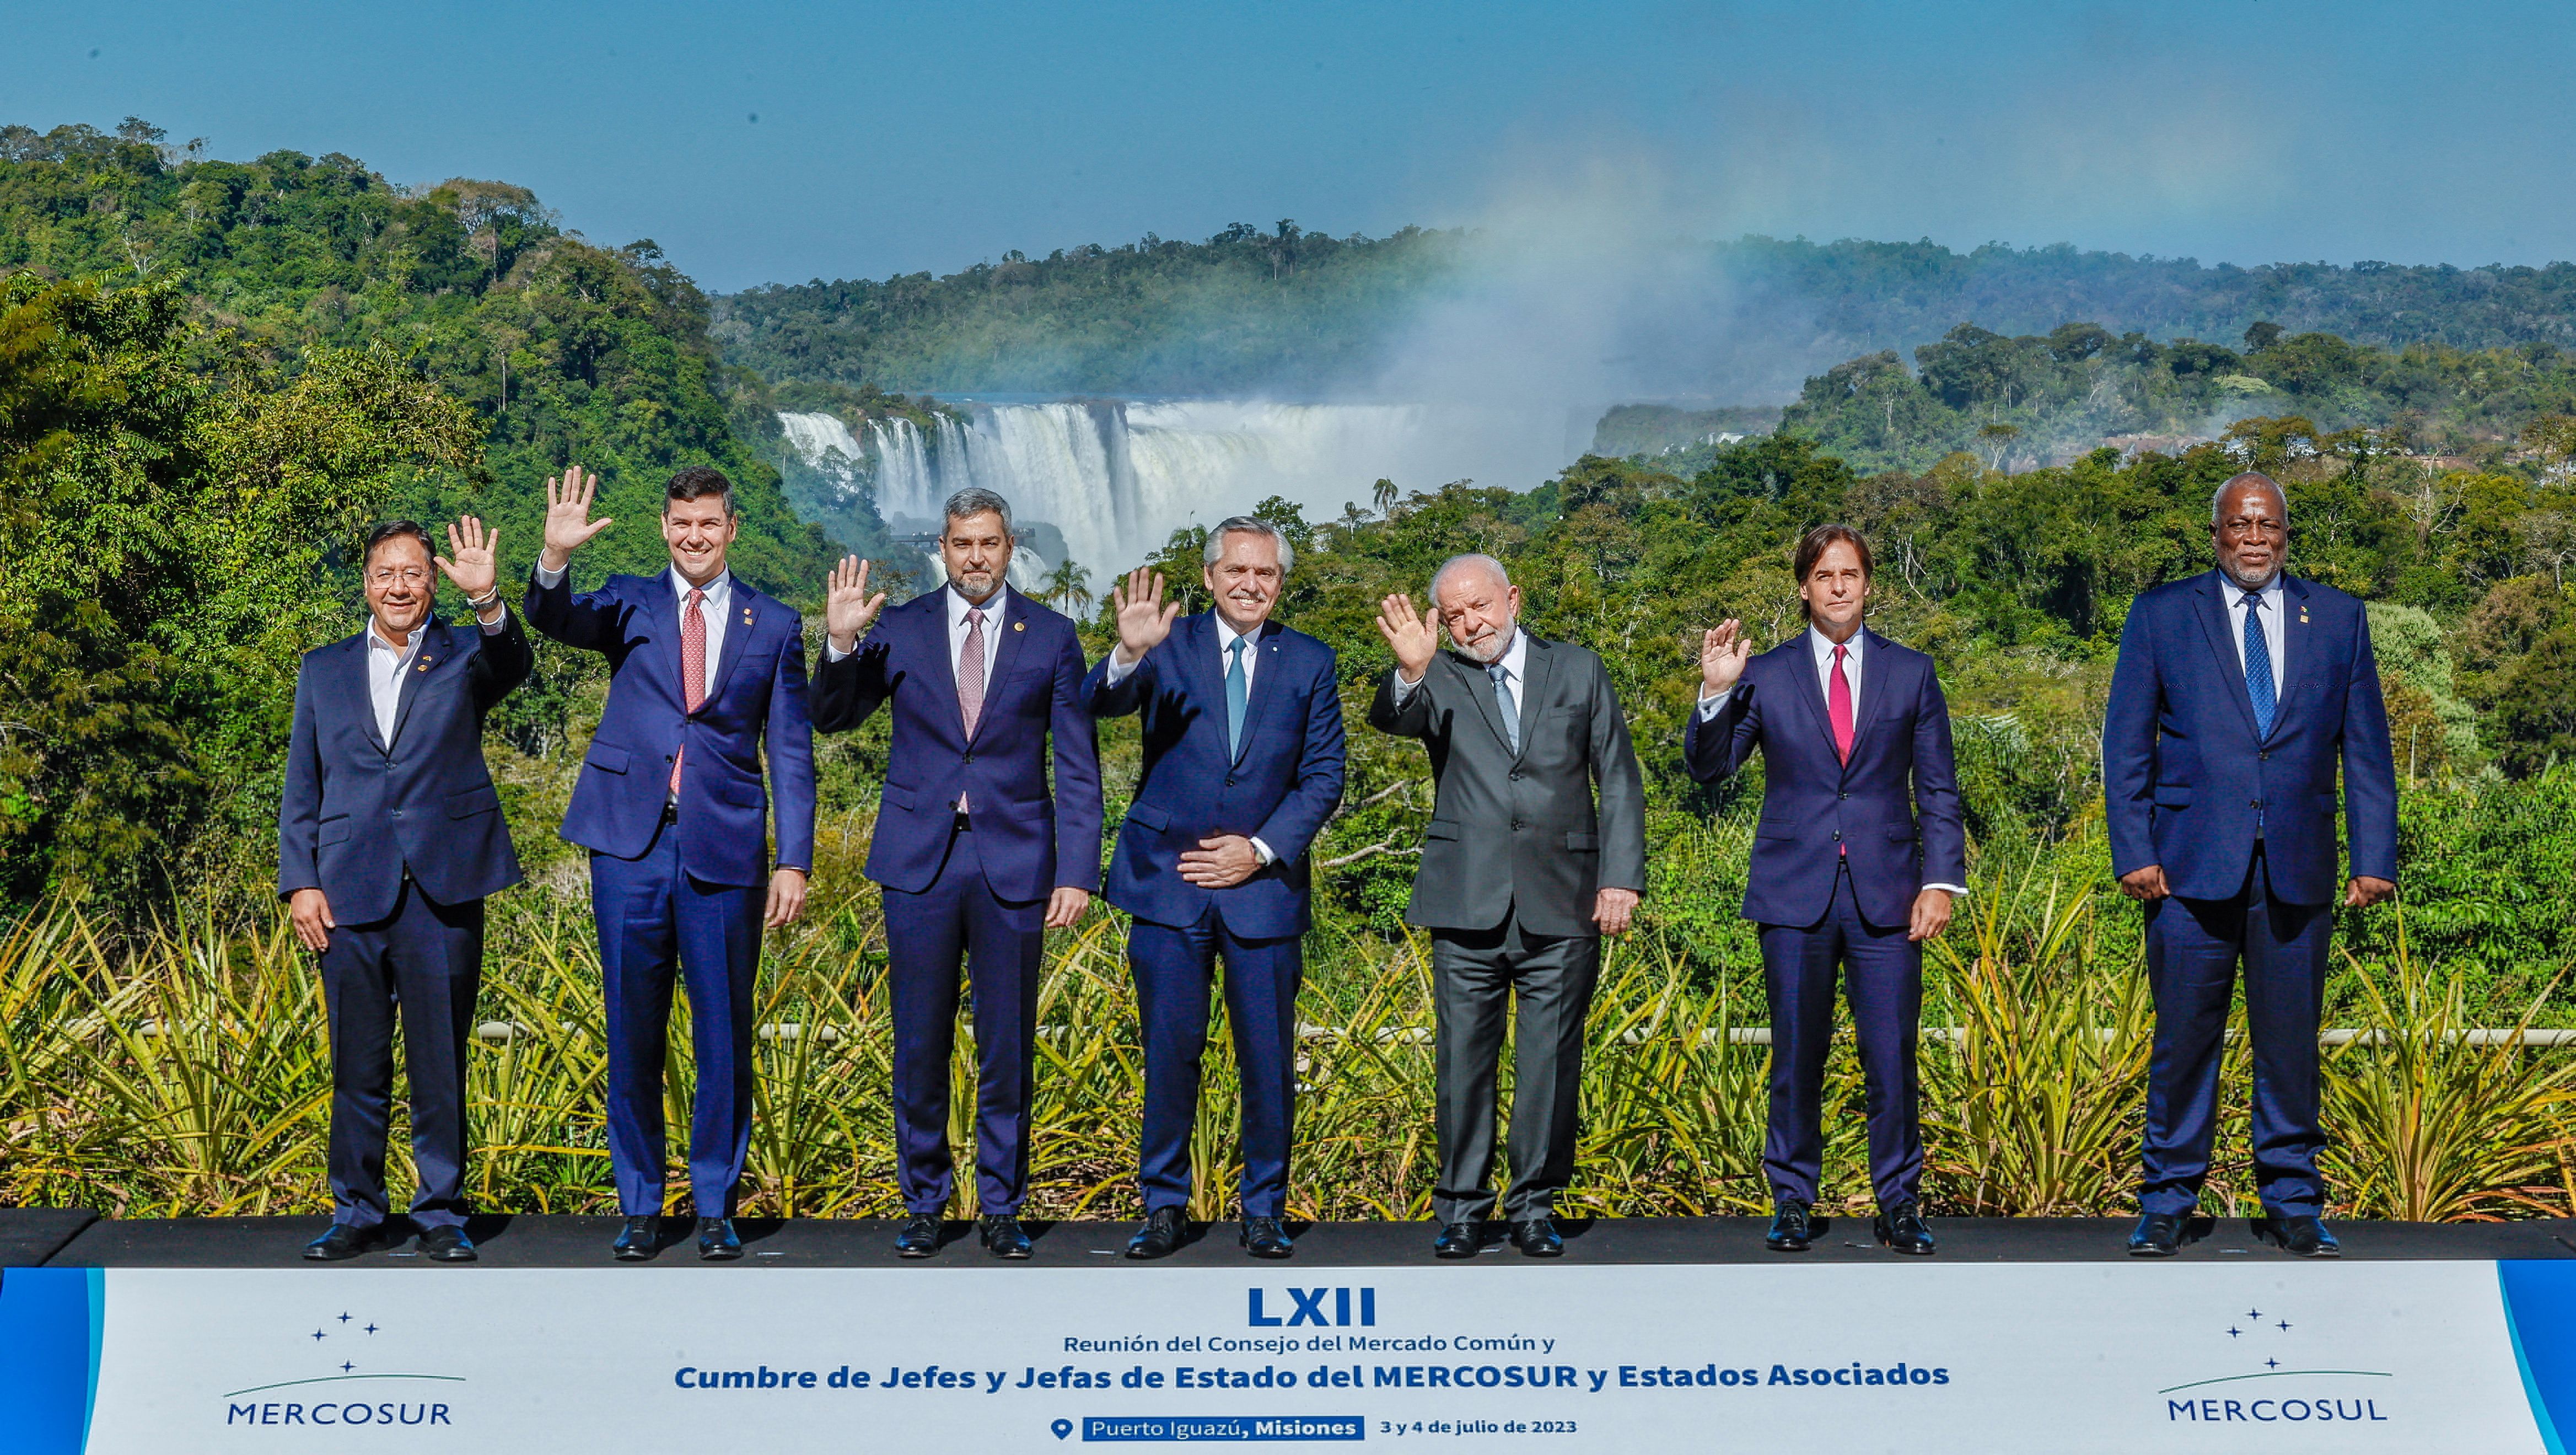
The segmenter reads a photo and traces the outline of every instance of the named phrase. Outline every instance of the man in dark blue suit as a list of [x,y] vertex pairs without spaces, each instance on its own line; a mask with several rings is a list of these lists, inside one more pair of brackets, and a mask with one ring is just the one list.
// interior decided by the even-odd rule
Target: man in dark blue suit
[[1769,1122],[1764,1161],[1776,1212],[1766,1243],[1777,1252],[1807,1249],[1823,1154],[1822,1087],[1838,970],[1851,1004],[1865,1079],[1876,1238],[1896,1252],[1924,1256],[1936,1251],[1917,1197],[1922,1173],[1916,1056],[1921,1000],[1921,944],[1947,927],[1953,895],[1964,892],[1965,845],[1946,704],[1932,660],[1863,626],[1872,562],[1866,541],[1847,527],[1826,525],[1806,534],[1793,562],[1808,630],[1756,658],[1734,620],[1703,635],[1703,693],[1684,733],[1687,767],[1704,784],[1731,776],[1759,746],[1766,763],[1763,808],[1752,851],[1743,916],[1759,923],[1772,1030]]
[[1146,1087],[1139,1164],[1147,1217],[1126,1248],[1129,1258],[1160,1259],[1180,1246],[1191,1189],[1190,1143],[1197,1112],[1214,962],[1224,960],[1226,1003],[1243,1086],[1242,1246],[1257,1259],[1287,1258],[1294,1248],[1284,1226],[1294,1084],[1295,1002],[1302,976],[1301,936],[1311,926],[1309,846],[1342,797],[1345,745],[1333,654],[1322,642],[1270,620],[1295,553],[1277,525],[1246,515],[1221,522],[1208,536],[1202,575],[1214,607],[1177,621],[1160,575],[1140,567],[1116,594],[1120,645],[1088,674],[1083,693],[1095,717],[1142,714],[1144,767],[1110,864],[1105,897],[1134,917],[1128,947],[1145,1047]]
[[894,1035],[893,1082],[899,1185],[912,1216],[896,1241],[903,1257],[935,1253],[953,1178],[947,1119],[961,963],[971,984],[979,1068],[976,1098],[977,1200],[983,1246],[997,1258],[1026,1259],[1033,1248],[1017,1216],[1027,1192],[1036,1025],[1044,930],[1074,925],[1098,883],[1102,809],[1094,725],[1082,702],[1083,652],[1071,621],[1008,586],[1005,573],[1016,546],[1008,502],[988,490],[966,489],[947,500],[940,549],[946,585],[880,615],[885,595],[867,593],[868,564],[846,559],[828,585],[826,661],[816,674],[815,725],[825,731],[856,729],[882,705],[894,715],[886,777],[865,873],[884,889]]
[[[753,1001],[763,927],[782,927],[801,914],[811,864],[815,800],[801,620],[796,611],[731,576],[725,566],[737,529],[728,479],[713,468],[692,466],[667,484],[661,527],[672,566],[650,577],[611,576],[594,592],[574,593],[567,582],[570,555],[611,523],[589,520],[597,479],[572,466],[558,483],[549,480],[545,546],[527,596],[526,614],[541,633],[610,661],[610,695],[588,748],[561,834],[591,852],[593,903],[602,960],[608,1055],[608,1146],[625,1222],[612,1250],[620,1261],[648,1261],[657,1251],[657,1223],[665,1204],[666,1145],[662,1097],[668,1018],[675,977],[685,986],[691,1010],[697,1098],[692,1113],[689,1170],[701,1258],[721,1261],[743,1254],[732,1222],[733,1198],[747,1159],[753,1102]],[[775,859],[765,778],[775,779]]]
[[[495,586],[497,541],[470,515],[448,529],[452,560],[435,556],[428,532],[406,520],[377,527],[361,555],[369,628],[304,656],[299,672],[279,824],[279,888],[299,942],[320,955],[335,1079],[327,1163],[335,1210],[331,1227],[304,1250],[314,1261],[344,1260],[381,1244],[389,1207],[383,1177],[397,1009],[406,1041],[416,1183],[411,1212],[424,1254],[435,1261],[470,1262],[478,1256],[464,1229],[465,1064],[479,982],[485,897],[520,881],[520,869],[481,748],[482,717],[531,671],[529,643]],[[435,568],[465,592],[479,628],[442,623],[434,616]]]
[[2251,472],[2230,478],[2212,499],[2216,570],[2144,592],[2128,613],[2111,687],[2103,739],[2108,835],[2121,890],[2145,903],[2147,964],[2157,1016],[2143,1144],[2142,1217],[2128,1244],[2134,1256],[2171,1256],[2181,1244],[2208,1168],[2215,1132],[2223,1031],[2240,962],[2253,1059],[2252,1152],[2265,1234],[2297,1256],[2335,1256],[2340,1248],[2321,1220],[2318,1039],[2338,871],[2336,812],[2339,769],[2351,867],[2341,903],[2364,908],[2394,894],[2397,868],[2396,788],[2388,725],[2364,607],[2353,596],[2284,574],[2289,522],[2285,495],[2267,476]]

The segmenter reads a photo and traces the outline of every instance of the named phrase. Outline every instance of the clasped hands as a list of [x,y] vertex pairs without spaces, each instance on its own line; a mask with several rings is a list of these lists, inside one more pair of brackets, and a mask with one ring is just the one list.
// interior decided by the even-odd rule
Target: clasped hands
[[[2150,902],[2168,897],[2172,893],[2161,864],[2151,864],[2118,877],[2118,885],[2122,893],[2133,899]],[[2356,875],[2350,880],[2340,906],[2349,909],[2365,908],[2391,899],[2397,890],[2394,882],[2373,876]]]

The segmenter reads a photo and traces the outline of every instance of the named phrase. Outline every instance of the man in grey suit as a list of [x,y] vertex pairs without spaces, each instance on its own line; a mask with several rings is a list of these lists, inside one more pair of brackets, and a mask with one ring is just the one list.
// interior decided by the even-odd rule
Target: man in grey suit
[[[1508,1147],[1511,1181],[1501,1201],[1513,1243],[1532,1258],[1562,1255],[1552,1204],[1572,1175],[1584,1030],[1599,960],[1599,936],[1627,931],[1643,885],[1642,779],[1618,701],[1599,656],[1581,647],[1539,639],[1517,627],[1521,594],[1490,555],[1461,555],[1443,564],[1430,584],[1437,625],[1402,594],[1385,597],[1377,624],[1398,659],[1373,701],[1368,720],[1379,730],[1425,741],[1437,791],[1406,919],[1432,933],[1436,1023],[1437,1257],[1469,1259],[1481,1248],[1480,1223],[1492,1212],[1497,1072],[1507,997],[1516,997],[1516,1087]],[[1437,650],[1442,627],[1454,650]]]

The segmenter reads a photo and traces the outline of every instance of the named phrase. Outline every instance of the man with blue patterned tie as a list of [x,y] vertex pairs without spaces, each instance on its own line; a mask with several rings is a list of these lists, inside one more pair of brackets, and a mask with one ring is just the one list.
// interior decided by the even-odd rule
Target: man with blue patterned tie
[[1295,558],[1289,539],[1270,521],[1244,515],[1220,522],[1208,536],[1202,573],[1213,607],[1185,618],[1164,601],[1161,575],[1140,567],[1116,592],[1118,644],[1086,677],[1083,700],[1095,717],[1142,716],[1144,767],[1105,881],[1105,897],[1134,918],[1128,941],[1144,1044],[1145,1100],[1140,1141],[1140,1182],[1148,1217],[1126,1248],[1131,1259],[1168,1257],[1183,1242],[1214,964],[1222,959],[1227,1010],[1242,1086],[1241,1246],[1254,1258],[1280,1259],[1294,1251],[1285,1226],[1295,1067],[1295,1002],[1302,976],[1301,935],[1311,926],[1308,846],[1341,801],[1346,746],[1332,649],[1271,618]]
[[2340,903],[2354,909],[2389,899],[2396,882],[2396,792],[2388,725],[2363,604],[2338,590],[2285,575],[2289,507],[2277,483],[2257,472],[2229,479],[2212,499],[2217,570],[2144,592],[2130,608],[2111,688],[2103,740],[2108,833],[2121,890],[2146,904],[2148,969],[2157,1015],[2143,1146],[2142,1218],[2128,1245],[2134,1256],[2170,1256],[2180,1247],[2208,1168],[2215,1132],[2223,1031],[2241,962],[2253,1060],[2252,1152],[2266,1235],[2297,1256],[2335,1256],[2338,1243],[2322,1224],[2317,1046],[2337,878],[2337,775],[2349,840],[2350,877]]

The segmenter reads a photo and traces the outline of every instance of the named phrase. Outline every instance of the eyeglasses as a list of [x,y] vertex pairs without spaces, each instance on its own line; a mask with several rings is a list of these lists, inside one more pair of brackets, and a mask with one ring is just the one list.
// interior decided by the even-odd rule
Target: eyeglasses
[[385,567],[368,570],[366,578],[370,585],[388,587],[397,584],[421,585],[429,581],[429,573],[419,568],[409,567]]

